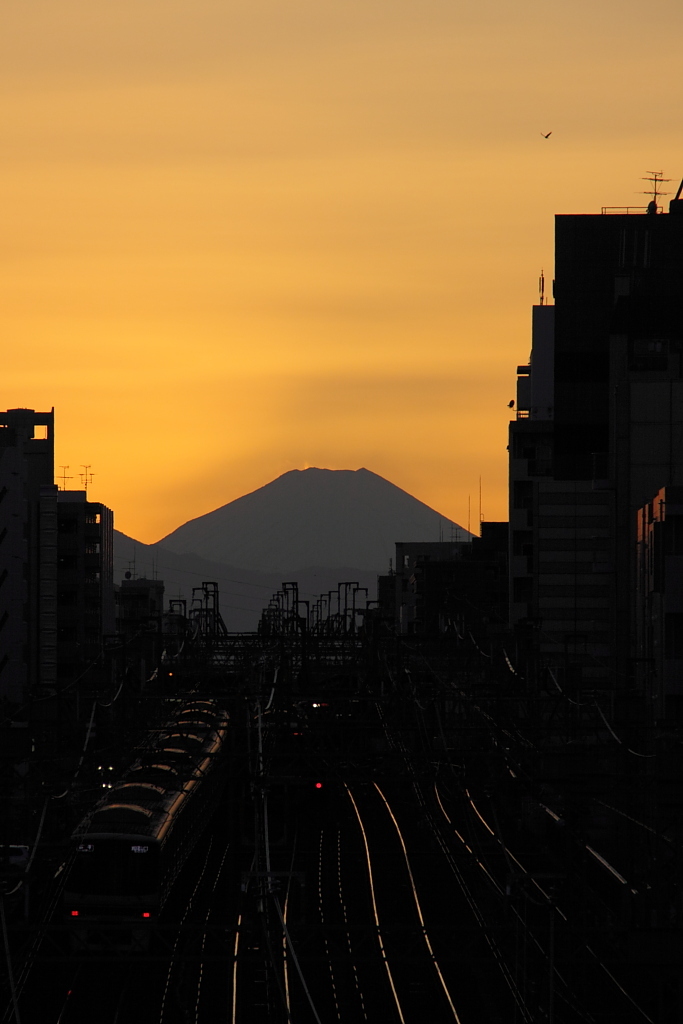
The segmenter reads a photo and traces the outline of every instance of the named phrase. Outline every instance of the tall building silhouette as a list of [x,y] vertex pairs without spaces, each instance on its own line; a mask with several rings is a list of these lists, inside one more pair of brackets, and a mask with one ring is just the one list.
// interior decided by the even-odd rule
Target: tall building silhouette
[[571,689],[596,689],[648,697],[636,667],[635,621],[636,513],[663,488],[683,484],[683,202],[677,198],[663,214],[651,203],[647,213],[611,211],[596,215],[561,215],[556,218],[554,307],[534,307],[531,361],[518,369],[518,411],[510,430],[511,622],[527,634],[538,662]]
[[[40,501],[43,515],[56,515],[57,539],[56,610],[56,635],[55,639],[56,671],[54,679],[50,679],[46,645],[43,649],[43,669],[41,673],[41,686],[56,685],[59,693],[79,683],[85,692],[92,691],[107,683],[102,644],[104,637],[115,633],[115,614],[113,572],[113,512],[102,503],[88,501],[86,491],[54,490],[49,494],[44,491]],[[42,618],[45,623],[49,610],[46,600],[42,609]]]
[[41,579],[40,572],[40,495],[42,487],[54,485],[54,412],[37,412],[31,409],[12,409],[0,414],[0,697],[13,703],[23,703],[39,679],[39,615]]
[[[0,414],[0,698],[26,711],[29,704],[35,700],[33,717],[51,720],[57,707],[67,716],[72,713],[70,699],[76,697],[75,683],[81,682],[84,689],[96,688],[102,671],[102,636],[114,632],[113,553],[113,514],[104,504],[89,502],[85,491],[61,491],[54,485],[54,411],[40,413],[30,409],[14,409]],[[52,699],[69,694],[67,702]]]

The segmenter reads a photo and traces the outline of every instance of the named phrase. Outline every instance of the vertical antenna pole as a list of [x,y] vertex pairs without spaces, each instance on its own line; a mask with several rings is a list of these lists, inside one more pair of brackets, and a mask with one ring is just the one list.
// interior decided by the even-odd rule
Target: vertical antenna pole
[[90,468],[91,464],[81,464],[81,466],[84,471],[83,473],[79,474],[81,478],[84,488],[87,492],[88,487],[92,480],[95,474],[92,472],[90,472]]
[[672,180],[663,178],[663,171],[648,171],[647,176],[643,176],[642,180],[648,181],[652,184],[652,188],[644,191],[644,194],[653,196],[652,200],[648,205],[648,212],[653,213],[657,213],[658,209],[658,199],[662,196],[670,194],[661,189],[659,185]]

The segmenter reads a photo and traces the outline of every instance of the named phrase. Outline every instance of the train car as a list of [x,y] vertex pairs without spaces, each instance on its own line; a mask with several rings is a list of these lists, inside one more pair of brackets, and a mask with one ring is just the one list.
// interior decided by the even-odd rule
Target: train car
[[88,949],[146,949],[152,925],[156,922],[173,883],[210,818],[219,797],[225,776],[220,764],[227,740],[228,715],[212,701],[197,701],[183,706],[173,719],[151,733],[120,780],[111,786],[73,833],[73,855],[64,889],[64,911],[77,947]]

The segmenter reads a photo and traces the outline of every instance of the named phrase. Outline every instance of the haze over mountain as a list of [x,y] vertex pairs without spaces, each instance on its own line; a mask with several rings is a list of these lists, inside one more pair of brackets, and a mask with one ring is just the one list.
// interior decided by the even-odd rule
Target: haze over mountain
[[252,631],[256,629],[262,611],[273,594],[281,588],[284,581],[296,580],[299,585],[299,597],[312,603],[323,593],[336,589],[339,582],[351,580],[368,589],[370,600],[376,596],[377,571],[338,566],[276,571],[265,573],[205,560],[191,554],[176,554],[160,546],[144,545],[115,530],[114,543],[115,579],[118,583],[129,569],[138,577],[161,578],[165,585],[165,604],[171,599],[184,598],[190,605],[193,588],[200,588],[203,581],[216,581],[220,594],[220,608],[228,630],[237,632]]
[[367,570],[387,571],[396,541],[433,541],[467,537],[467,531],[383,478],[363,468],[355,471],[310,468],[287,472],[270,483],[211,512],[188,522],[160,540],[159,544],[169,551],[194,554],[206,559],[258,571],[289,570],[314,566],[353,566]]

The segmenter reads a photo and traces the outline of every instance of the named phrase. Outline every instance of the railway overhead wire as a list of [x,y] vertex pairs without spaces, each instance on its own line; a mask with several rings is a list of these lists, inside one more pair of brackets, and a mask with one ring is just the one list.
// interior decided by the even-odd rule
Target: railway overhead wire
[[[259,636],[218,635],[208,643],[212,670],[182,677],[196,697],[219,700],[231,715],[224,795],[209,826],[183,869],[145,949],[74,949],[59,905],[59,875],[40,922],[24,924],[17,913],[10,931],[22,1024],[134,1021],[252,1024],[423,1023],[490,1024],[674,1021],[656,1012],[644,971],[629,977],[609,953],[609,937],[623,925],[623,885],[586,849],[589,845],[607,864],[620,863],[611,850],[582,841],[576,822],[541,788],[534,773],[544,739],[516,678],[507,669],[504,686],[466,637],[425,643],[360,630],[346,609],[347,632],[272,630]],[[667,853],[673,841],[626,809],[608,812]],[[648,899],[646,886],[636,885],[635,905]],[[3,1020],[14,1020],[9,997]]]

